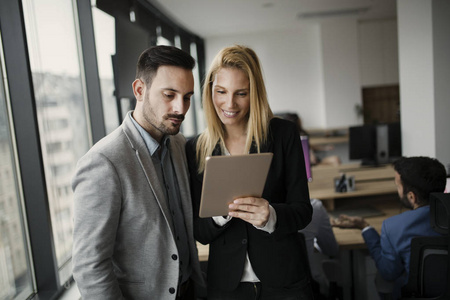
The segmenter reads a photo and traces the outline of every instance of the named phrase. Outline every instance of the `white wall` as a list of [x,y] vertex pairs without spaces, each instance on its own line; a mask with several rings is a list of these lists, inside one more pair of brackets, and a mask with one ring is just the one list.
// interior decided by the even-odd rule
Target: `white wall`
[[402,139],[403,155],[407,156],[418,155],[434,156],[435,150],[434,133],[434,104],[433,87],[432,40],[431,1],[411,0],[417,4],[413,6],[398,0],[399,59],[401,107]]
[[361,86],[366,87],[379,86],[384,85],[399,84],[398,55],[398,42],[397,19],[385,19],[383,20],[371,20],[358,23],[359,30],[358,34],[360,54]]
[[450,164],[450,135],[447,130],[450,126],[450,88],[448,82],[450,75],[450,36],[447,31],[450,26],[450,2],[446,0],[398,0],[398,19],[399,41],[401,111],[403,155],[408,156],[421,155],[435,157],[447,166]]
[[205,42],[206,54],[206,61],[207,67],[221,48],[235,44],[241,44],[251,47],[258,54],[263,69],[270,105],[274,112],[294,111],[298,113],[302,119],[305,127],[310,128],[324,128],[326,125],[324,104],[320,30],[319,25],[310,24],[300,29],[295,29],[288,31],[278,31],[248,34],[249,35],[225,36],[207,38]]
[[354,18],[350,19],[336,20],[322,23],[321,28],[322,62],[323,64],[324,88],[325,127],[331,128],[340,127],[347,127],[350,125],[361,124],[363,120],[357,116],[356,109],[356,105],[362,105],[361,92],[358,39],[358,23]]
[[239,44],[251,47],[257,54],[260,59],[263,71],[270,105],[274,113],[289,111],[295,111],[300,115],[305,125],[309,127],[323,127],[325,123],[323,112],[323,104],[319,28],[316,24],[298,30],[284,31],[280,32],[276,31],[243,35],[223,36],[205,39],[206,55],[206,65],[208,66],[218,51],[224,47]]
[[447,171],[450,175],[450,135],[449,131],[450,125],[450,86],[449,82],[450,78],[450,35],[449,31],[450,25],[450,1],[446,0],[441,0],[433,3],[433,26],[434,30],[433,34],[434,56],[435,82],[434,80],[435,96],[435,108],[436,140],[436,157],[447,166]]
[[353,19],[339,19],[320,24],[316,23],[305,24],[301,27],[287,31],[277,31],[256,33],[241,35],[210,37],[205,40],[206,64],[209,65],[215,55],[221,48],[235,44],[242,44],[253,48],[259,57],[263,68],[270,106],[275,113],[289,111],[298,112],[306,128],[329,128],[344,127],[362,123],[362,119],[358,119],[355,108],[355,104],[361,104],[361,92],[357,27],[358,23]]

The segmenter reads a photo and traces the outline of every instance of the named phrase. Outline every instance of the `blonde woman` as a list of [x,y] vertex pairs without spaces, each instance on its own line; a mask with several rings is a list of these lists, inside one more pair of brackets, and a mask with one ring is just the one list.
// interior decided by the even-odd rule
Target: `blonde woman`
[[[204,132],[187,143],[186,148],[191,180],[194,215],[194,236],[201,243],[210,245],[207,275],[208,287],[208,299],[312,299],[312,294],[307,274],[306,255],[301,249],[301,243],[297,232],[311,222],[312,208],[310,203],[303,154],[297,129],[292,122],[274,118],[268,102],[259,59],[252,49],[242,46],[233,46],[221,50],[215,58],[206,77],[203,95],[203,103],[206,117],[207,127]],[[237,199],[230,205],[228,216],[219,216],[211,218],[199,218],[198,213],[205,162],[205,157],[213,155],[237,155],[270,151],[274,154],[262,198],[249,197]]]

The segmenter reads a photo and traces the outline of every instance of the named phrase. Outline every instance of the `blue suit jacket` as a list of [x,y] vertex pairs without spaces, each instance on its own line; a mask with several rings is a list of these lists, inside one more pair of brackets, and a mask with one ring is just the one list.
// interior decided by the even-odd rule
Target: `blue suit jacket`
[[[371,255],[375,262],[379,273],[385,280],[392,281],[396,281],[397,291],[400,291],[399,287],[406,284],[409,272],[411,238],[418,236],[435,236],[440,235],[431,228],[430,219],[430,206],[427,205],[386,219],[382,224],[381,237],[376,230],[372,228],[363,232],[363,237]],[[407,276],[401,276],[404,272]]]

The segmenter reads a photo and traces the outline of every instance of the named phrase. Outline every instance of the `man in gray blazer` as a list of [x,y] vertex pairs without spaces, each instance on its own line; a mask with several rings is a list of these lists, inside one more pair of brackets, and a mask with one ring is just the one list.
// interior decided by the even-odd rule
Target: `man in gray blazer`
[[189,108],[194,86],[192,70],[196,62],[190,55],[174,47],[156,46],[148,49],[141,54],[138,61],[136,79],[132,85],[137,102],[135,110],[128,113],[120,127],[97,143],[79,160],[73,181],[74,201],[74,228],[73,275],[83,299],[153,299],[157,300],[194,299],[193,282],[203,285],[196,246],[193,234],[193,221],[187,165],[184,148],[185,138],[178,133],[185,115]]

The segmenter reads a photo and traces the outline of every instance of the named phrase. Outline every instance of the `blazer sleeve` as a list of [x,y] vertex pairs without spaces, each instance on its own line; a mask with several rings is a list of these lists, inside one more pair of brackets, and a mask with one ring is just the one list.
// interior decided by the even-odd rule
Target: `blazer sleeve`
[[383,221],[382,229],[382,233],[381,238],[374,228],[370,228],[363,233],[363,237],[371,255],[375,262],[378,270],[380,274],[385,280],[389,281],[393,281],[400,277],[404,271],[404,267],[402,263],[401,259],[396,250],[393,246],[389,239],[386,227]]
[[[276,229],[273,234],[277,236],[294,233],[306,227],[310,222],[312,218],[312,207],[310,201],[306,174],[305,163],[299,135],[293,123],[285,120],[273,119],[272,122],[282,122],[279,124],[272,124],[272,134],[274,137],[274,160],[271,166],[274,168],[273,173],[266,183],[266,188],[273,191],[269,192],[271,199],[266,198],[274,208],[277,214],[277,222]],[[272,186],[281,186],[276,189]]]
[[121,204],[121,195],[120,182],[116,170],[110,161],[102,154],[91,152],[80,159],[72,184],[74,195],[74,222],[73,245],[73,275],[83,299],[124,299],[113,271],[112,257],[114,249],[116,230],[119,220]]
[[194,221],[194,236],[196,240],[205,245],[210,243],[218,237],[228,226],[228,223],[221,227],[215,224],[212,218],[199,218],[199,211],[203,179],[203,173],[198,174],[198,166],[196,158],[196,146],[197,138],[189,140],[186,144],[186,154],[189,168],[192,202]]

